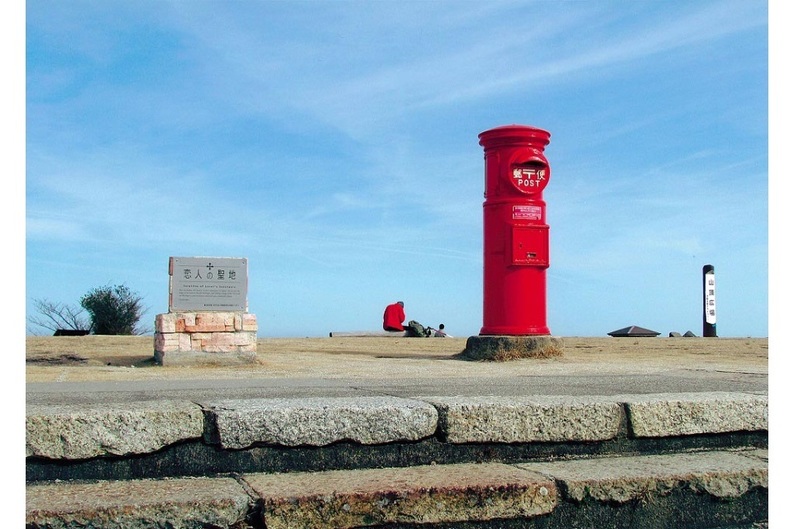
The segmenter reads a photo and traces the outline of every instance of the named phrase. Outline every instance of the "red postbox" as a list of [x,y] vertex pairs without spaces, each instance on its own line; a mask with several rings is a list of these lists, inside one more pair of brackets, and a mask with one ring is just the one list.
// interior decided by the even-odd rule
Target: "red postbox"
[[549,227],[546,223],[546,206],[542,193],[550,178],[550,167],[543,150],[550,140],[550,132],[525,125],[508,125],[487,130],[479,134],[479,144],[484,147],[485,170],[485,200],[483,206],[484,228],[484,274],[483,325],[479,335],[550,335],[546,320],[546,270],[549,266]]

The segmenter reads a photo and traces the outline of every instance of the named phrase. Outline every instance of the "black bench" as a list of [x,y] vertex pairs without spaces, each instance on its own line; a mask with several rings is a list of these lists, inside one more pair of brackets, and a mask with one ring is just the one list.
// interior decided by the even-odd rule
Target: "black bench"
[[64,329],[58,329],[54,331],[54,336],[84,336],[89,334],[89,330]]

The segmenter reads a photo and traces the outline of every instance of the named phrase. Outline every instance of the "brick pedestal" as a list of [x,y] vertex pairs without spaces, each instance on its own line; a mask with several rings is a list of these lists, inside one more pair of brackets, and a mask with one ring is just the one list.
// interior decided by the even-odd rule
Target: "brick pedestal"
[[162,365],[194,364],[198,363],[223,364],[251,363],[256,361],[258,322],[255,315],[243,312],[174,312],[157,315],[155,319],[154,350],[155,361]]

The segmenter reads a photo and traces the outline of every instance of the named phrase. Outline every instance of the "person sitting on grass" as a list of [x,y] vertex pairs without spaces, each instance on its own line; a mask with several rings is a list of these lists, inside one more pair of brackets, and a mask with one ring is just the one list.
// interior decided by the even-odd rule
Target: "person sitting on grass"
[[431,336],[431,332],[430,327],[426,328],[414,320],[409,321],[408,326],[402,323],[405,319],[404,304],[401,300],[387,306],[384,312],[383,319],[383,330],[391,332],[405,332],[407,337],[427,337]]
[[405,320],[404,303],[405,302],[399,301],[398,302],[388,305],[385,310],[383,316],[383,330],[391,332],[403,332],[409,329],[405,325],[404,327],[403,322]]
[[448,334],[444,331],[445,327],[444,323],[439,324],[439,325],[438,329],[434,329],[430,328],[433,337],[452,338],[452,336]]

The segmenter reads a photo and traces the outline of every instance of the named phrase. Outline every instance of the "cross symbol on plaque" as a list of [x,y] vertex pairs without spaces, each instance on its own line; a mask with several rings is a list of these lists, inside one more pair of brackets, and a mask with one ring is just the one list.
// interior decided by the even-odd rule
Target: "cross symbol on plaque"
[[210,272],[214,266],[210,263],[212,262],[208,263],[208,265],[206,265],[206,269],[207,267]]

